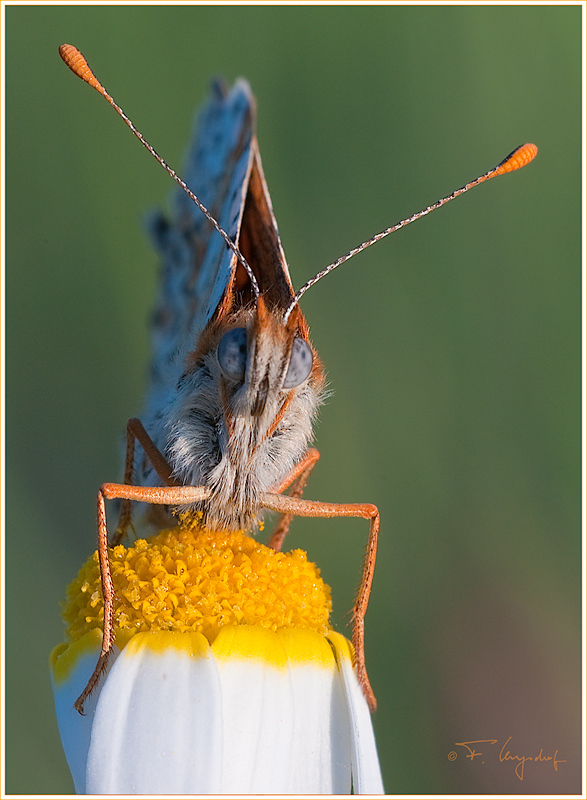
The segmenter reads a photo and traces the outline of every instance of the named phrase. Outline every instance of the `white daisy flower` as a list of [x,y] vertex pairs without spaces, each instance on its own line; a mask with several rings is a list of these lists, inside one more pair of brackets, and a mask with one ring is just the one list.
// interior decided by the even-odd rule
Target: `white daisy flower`
[[115,546],[109,553],[119,602],[115,611],[116,643],[108,670],[86,703],[83,717],[73,707],[91,675],[100,652],[103,606],[96,554],[88,562],[70,587],[64,615],[68,623],[68,642],[55,648],[50,658],[59,731],[77,793],[98,794],[311,794],[384,793],[368,705],[354,673],[351,643],[329,628],[330,591],[303,552],[278,553],[241,533],[212,533],[184,522],[180,527],[134,543],[132,547]]

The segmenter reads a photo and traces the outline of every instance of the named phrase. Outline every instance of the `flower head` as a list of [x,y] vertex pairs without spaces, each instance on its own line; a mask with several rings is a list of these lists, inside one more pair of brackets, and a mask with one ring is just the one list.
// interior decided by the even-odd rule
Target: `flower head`
[[115,546],[109,554],[118,601],[115,610],[116,648],[108,670],[86,704],[86,716],[80,716],[72,706],[91,675],[101,646],[103,605],[96,554],[86,564],[69,588],[66,606],[67,642],[54,649],[51,660],[56,707],[62,742],[78,793],[343,793],[382,793],[383,789],[368,708],[352,669],[351,643],[329,628],[330,590],[301,550],[280,554],[239,532],[212,533],[185,518],[179,526],[129,547]]

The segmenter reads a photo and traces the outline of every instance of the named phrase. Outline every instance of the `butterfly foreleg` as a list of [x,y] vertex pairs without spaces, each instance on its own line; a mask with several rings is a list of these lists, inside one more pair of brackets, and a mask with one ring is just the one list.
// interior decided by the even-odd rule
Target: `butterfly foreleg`
[[[132,486],[133,480],[135,453],[135,442],[138,441],[155,470],[163,482],[168,485],[177,485],[172,476],[172,470],[166,459],[154,443],[141,422],[138,418],[132,418],[127,421],[126,438],[126,450],[124,480],[124,484]],[[112,538],[111,544],[116,545],[121,541],[131,523],[132,511],[131,500],[124,499],[121,504],[119,520],[116,532]]]
[[376,709],[376,700],[369,681],[365,664],[364,641],[364,621],[370,594],[375,565],[379,527],[379,513],[376,506],[369,504],[335,504],[294,498],[278,494],[265,493],[261,497],[261,504],[265,508],[289,515],[307,517],[359,517],[368,519],[370,524],[368,541],[360,585],[353,611],[353,629],[352,638],[355,654],[355,668],[358,680],[372,712]]
[[155,487],[145,487],[122,484],[106,483],[99,489],[97,503],[98,553],[104,608],[103,635],[101,650],[96,667],[83,692],[74,704],[79,713],[83,714],[83,708],[86,700],[97,685],[106,669],[113,647],[115,638],[114,629],[114,602],[117,598],[113,582],[108,553],[109,546],[105,505],[105,499],[118,499],[162,505],[179,505],[195,503],[208,498],[211,493],[207,487],[177,486]]
[[[280,493],[292,485],[292,490],[288,496],[297,499],[301,498],[310,473],[320,457],[320,452],[312,448],[307,451],[304,457],[275,489],[275,493]],[[284,514],[281,519],[277,524],[267,545],[277,551],[280,551],[284,539],[287,534],[294,514]]]

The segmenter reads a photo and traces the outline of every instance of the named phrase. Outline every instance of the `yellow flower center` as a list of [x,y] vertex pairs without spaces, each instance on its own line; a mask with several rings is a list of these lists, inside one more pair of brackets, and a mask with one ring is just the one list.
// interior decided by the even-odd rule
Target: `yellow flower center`
[[[300,549],[280,554],[240,532],[210,532],[196,522],[183,519],[177,528],[162,531],[148,540],[139,539],[130,547],[119,545],[108,551],[116,594],[114,622],[118,645],[122,646],[136,633],[144,631],[198,631],[212,643],[223,625],[256,625],[275,631],[284,628],[306,628],[324,635],[331,630],[328,623],[331,606],[330,588],[321,579],[319,570]],[[69,641],[75,641],[93,629],[102,629],[103,607],[98,560],[95,552],[68,588],[64,613]]]

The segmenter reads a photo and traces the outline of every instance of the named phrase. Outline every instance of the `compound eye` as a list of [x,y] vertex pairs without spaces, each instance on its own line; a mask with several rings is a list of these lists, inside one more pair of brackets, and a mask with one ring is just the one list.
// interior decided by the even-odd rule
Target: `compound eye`
[[289,366],[284,380],[283,387],[288,389],[298,386],[307,378],[311,371],[313,362],[312,351],[307,341],[297,336],[294,340]]
[[226,377],[234,381],[240,381],[244,380],[246,368],[247,354],[247,336],[245,328],[234,328],[227,332],[222,338],[219,343],[217,353],[220,366],[223,373]]

